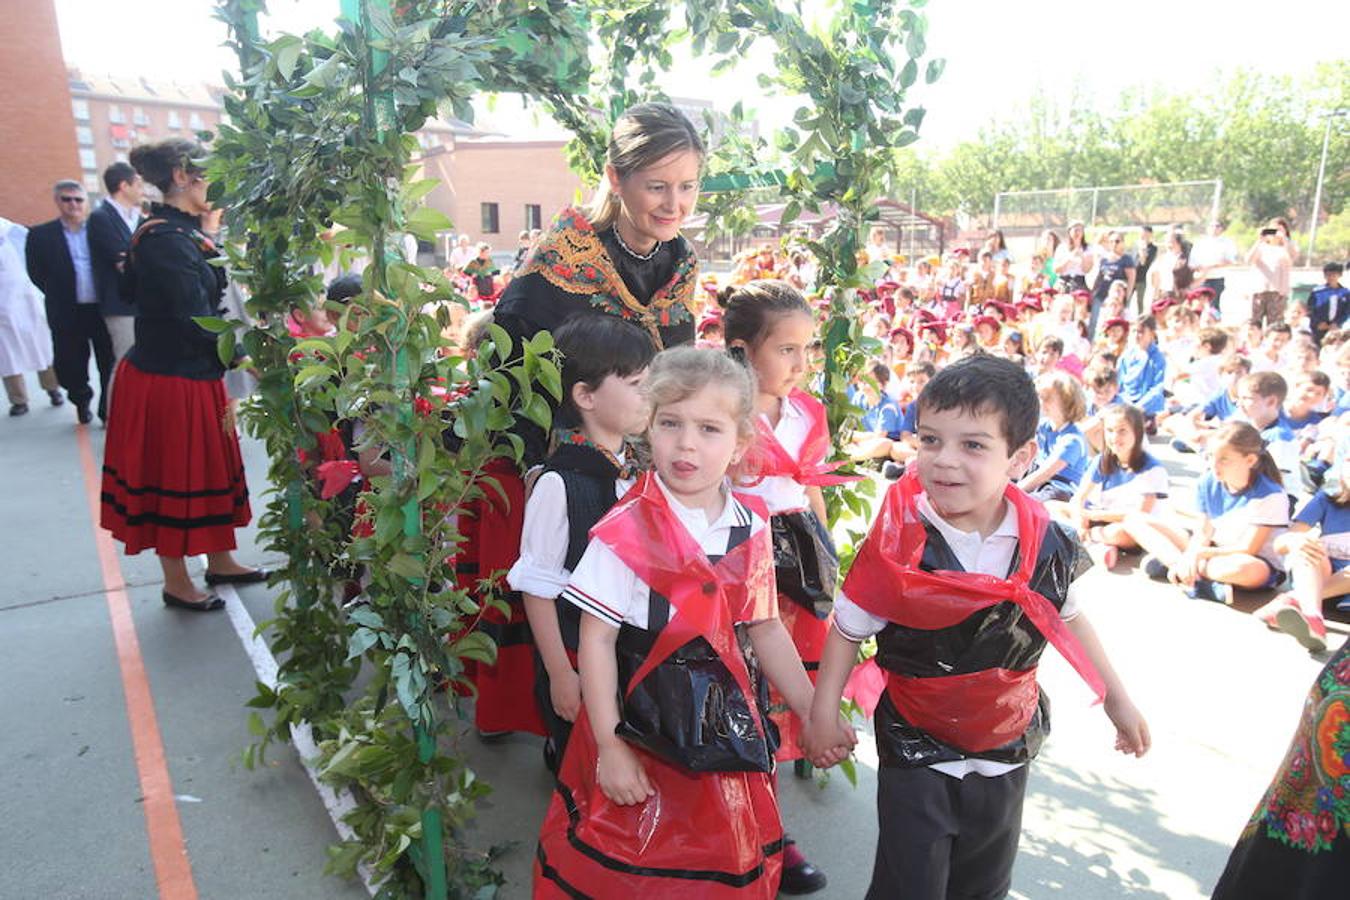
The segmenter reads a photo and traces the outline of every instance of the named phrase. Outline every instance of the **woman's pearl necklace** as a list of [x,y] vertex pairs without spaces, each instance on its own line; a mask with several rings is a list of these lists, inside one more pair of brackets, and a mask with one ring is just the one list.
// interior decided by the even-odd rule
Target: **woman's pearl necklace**
[[628,246],[623,239],[617,226],[612,229],[616,240],[620,247],[630,256],[639,261],[650,261],[657,253],[661,249],[662,242],[658,241],[650,252],[645,255],[637,253]]

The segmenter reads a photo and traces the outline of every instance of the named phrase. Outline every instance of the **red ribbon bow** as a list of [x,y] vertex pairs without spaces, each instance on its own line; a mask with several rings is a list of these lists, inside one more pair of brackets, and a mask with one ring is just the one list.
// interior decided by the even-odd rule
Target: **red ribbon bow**
[[862,476],[848,476],[831,474],[846,461],[825,462],[830,446],[830,437],[825,407],[818,400],[800,389],[794,389],[789,396],[789,402],[795,402],[809,420],[808,433],[796,460],[779,442],[767,422],[760,416],[756,421],[758,431],[756,476],[760,478],[779,476],[789,477],[796,483],[807,486],[832,486],[862,480]]
[[[755,701],[747,667],[739,648],[733,626],[737,622],[764,620],[776,616],[776,598],[769,531],[765,527],[713,564],[676,516],[654,474],[643,474],[621,501],[591,530],[591,536],[605,544],[653,590],[666,598],[676,613],[662,629],[650,653],[625,689],[627,694],[678,648],[702,635],[722,660],[751,704]],[[766,519],[767,513],[757,498],[735,495],[738,500]]]
[[[984,574],[942,570],[928,572],[919,568],[928,536],[915,501],[921,489],[917,471],[912,468],[890,489],[871,533],[862,546],[842,590],[860,609],[910,628],[933,630],[954,626],[980,610],[1007,600],[1017,605],[1075,669],[1101,701],[1105,696],[1105,684],[1081,645],[1068,630],[1053,604],[1028,586],[1049,519],[1043,506],[1010,483],[1004,496],[1016,511],[1020,544],[1019,567],[1006,579]],[[1017,706],[1029,716],[1035,704],[1034,669],[1019,674],[997,669],[940,679],[908,679],[891,674],[892,685],[899,679],[903,686],[891,694],[904,713],[922,727],[950,717],[942,712],[939,698],[927,696],[927,682],[945,681],[946,702],[950,705],[953,683],[981,695],[981,702],[969,704],[971,711],[1002,736],[1021,730],[1006,714],[1006,707]],[[966,742],[965,749],[986,749]],[[1005,707],[1003,714],[990,705]]]

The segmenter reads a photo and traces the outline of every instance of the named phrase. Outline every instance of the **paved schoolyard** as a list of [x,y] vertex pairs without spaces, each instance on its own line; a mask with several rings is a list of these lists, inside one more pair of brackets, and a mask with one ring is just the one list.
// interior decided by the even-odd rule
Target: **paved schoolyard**
[[[326,847],[337,834],[294,754],[283,750],[262,771],[246,772],[235,761],[248,740],[243,702],[251,696],[255,670],[225,616],[197,616],[164,610],[153,556],[118,559],[156,719],[193,893],[156,885],[157,855],[147,835],[146,792],[133,740],[145,723],[128,717],[123,668],[109,616],[119,585],[106,583],[98,559],[72,411],[36,407],[25,419],[0,418],[0,470],[7,473],[6,507],[12,524],[0,570],[0,670],[5,737],[0,743],[4,817],[0,817],[0,897],[121,898],[199,896],[214,898],[357,898],[366,892],[322,875]],[[1132,571],[1133,559],[1116,574],[1090,572],[1087,609],[1153,730],[1154,750],[1141,761],[1116,755],[1107,720],[1053,650],[1047,652],[1041,680],[1054,699],[1054,734],[1032,771],[1022,847],[1014,878],[1015,898],[1155,897],[1182,900],[1207,896],[1242,825],[1280,760],[1319,662],[1283,635],[1270,633],[1247,614],[1259,600],[1242,596],[1234,609],[1193,601]],[[783,774],[784,818],[803,848],[831,877],[824,897],[860,898],[868,878],[874,837],[874,751],[863,740],[857,789],[835,774],[823,787]],[[495,793],[483,804],[474,836],[481,844],[513,843],[502,864],[509,881],[502,897],[526,898],[534,838],[549,795],[537,739],[515,736],[487,745],[468,735],[463,744]],[[258,510],[266,468],[258,445],[244,443]],[[265,589],[248,588],[240,596],[255,621],[268,618],[272,601]],[[248,562],[265,561],[248,530],[240,556]],[[94,459],[100,456],[102,430],[89,429]],[[1333,622],[1333,646],[1346,637],[1346,624]]]

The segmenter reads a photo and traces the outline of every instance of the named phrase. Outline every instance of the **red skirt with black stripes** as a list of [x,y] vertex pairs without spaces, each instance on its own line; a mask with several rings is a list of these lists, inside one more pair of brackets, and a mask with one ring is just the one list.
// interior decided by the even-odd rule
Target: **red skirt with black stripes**
[[100,524],[132,554],[151,548],[160,556],[177,557],[235,549],[235,529],[248,523],[252,515],[237,433],[225,427],[226,397],[221,379],[203,380],[146,373],[124,358],[117,368],[106,437],[102,483]]
[[683,900],[773,900],[781,879],[784,837],[771,774],[754,772],[692,772],[637,748],[633,749],[656,793],[640,805],[621,806],[609,801],[598,784],[598,750],[584,709],[575,722],[558,774],[554,794],[540,834],[533,875],[533,898],[595,898],[601,900],[668,898]]

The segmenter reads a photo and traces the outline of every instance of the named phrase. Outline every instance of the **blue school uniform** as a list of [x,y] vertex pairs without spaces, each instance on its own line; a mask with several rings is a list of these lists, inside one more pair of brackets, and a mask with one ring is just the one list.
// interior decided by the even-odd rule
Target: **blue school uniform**
[[1217,419],[1221,421],[1226,421],[1237,416],[1240,412],[1235,402],[1225,388],[1217,393],[1206,402],[1202,408],[1204,420]]
[[1103,475],[1101,471],[1101,455],[1094,456],[1088,466],[1082,482],[1091,484],[1092,488],[1086,499],[1086,508],[1101,510],[1126,510],[1138,508],[1143,496],[1166,497],[1169,492],[1169,476],[1165,467],[1151,454],[1145,453],[1143,465],[1137,471],[1120,467],[1108,475]]
[[1289,523],[1289,500],[1283,488],[1268,477],[1260,475],[1244,490],[1236,493],[1230,492],[1212,471],[1207,471],[1196,481],[1195,502],[1198,511],[1210,519],[1214,529],[1214,545],[1228,545],[1238,541],[1250,526],[1269,526],[1271,530],[1257,555],[1278,571],[1281,561],[1273,546],[1276,537]]
[[1344,506],[1338,505],[1325,490],[1321,490],[1305,503],[1294,516],[1294,521],[1308,525],[1321,527],[1323,545],[1326,549],[1333,572],[1338,572],[1350,566],[1350,505]]
[[1097,416],[1107,409],[1121,405],[1125,402],[1118,391],[1109,402],[1099,407],[1094,401],[1090,401],[1087,406],[1087,416],[1092,417]]
[[1088,444],[1077,424],[1069,423],[1059,430],[1055,430],[1048,420],[1043,420],[1037,428],[1036,436],[1038,452],[1035,468],[1039,468],[1047,463],[1057,459],[1065,463],[1062,469],[1050,481],[1060,484],[1072,492],[1082,479],[1088,456]]
[[918,402],[916,399],[903,407],[901,416],[900,429],[901,433],[917,434],[917,428]]
[[863,397],[859,396],[854,402],[864,410],[861,419],[861,430],[868,432],[883,433],[892,440],[898,440],[901,432],[902,413],[898,404],[892,399],[883,394],[876,406],[867,406]]
[[1324,322],[1331,327],[1342,327],[1350,316],[1350,289],[1342,285],[1332,288],[1326,284],[1310,292],[1308,304],[1309,323],[1315,337],[1320,341],[1322,331],[1316,327]]
[[1138,407],[1147,415],[1155,415],[1164,409],[1163,387],[1167,360],[1155,342],[1143,351],[1136,345],[1131,346],[1120,358],[1117,369],[1120,386],[1120,393],[1126,401]]

